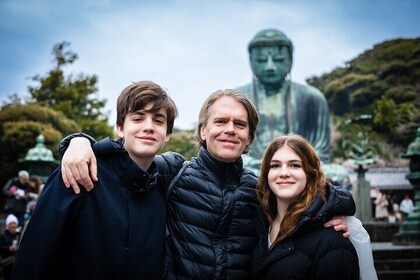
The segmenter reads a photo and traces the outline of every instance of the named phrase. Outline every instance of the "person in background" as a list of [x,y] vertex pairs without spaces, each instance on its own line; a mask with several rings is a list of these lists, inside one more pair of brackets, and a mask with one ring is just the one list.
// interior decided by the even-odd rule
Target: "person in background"
[[33,212],[38,199],[39,191],[42,184],[41,178],[37,175],[31,175],[29,179],[29,186],[26,191],[27,205],[26,213],[25,218],[26,222],[29,219]]
[[24,218],[26,211],[27,202],[25,193],[29,186],[29,173],[25,170],[20,170],[18,173],[18,177],[14,177],[7,182],[3,188],[3,193],[6,197],[6,203],[5,205],[6,215],[12,214],[17,217],[20,225],[24,225]]
[[6,217],[5,224],[5,229],[4,233],[0,235],[0,252],[2,260],[3,268],[3,275],[5,280],[11,279],[11,275],[13,267],[14,259],[17,252],[20,233],[18,230],[19,222],[16,216],[10,214]]
[[388,217],[388,221],[392,223],[395,222],[396,222],[396,212],[394,210],[394,199],[392,194],[386,194],[387,204]]
[[117,101],[117,132],[119,139],[115,141],[105,138],[93,146],[94,151],[98,152],[98,173],[102,179],[91,193],[83,192],[77,195],[65,187],[61,175],[61,168],[56,169],[48,180],[28,224],[17,255],[12,276],[15,280],[32,279],[160,279],[164,258],[166,205],[164,198],[157,187],[159,173],[154,160],[155,156],[169,139],[177,112],[177,108],[172,100],[161,87],[152,82],[145,81],[131,84],[122,91]]
[[414,209],[414,205],[412,199],[411,199],[409,194],[405,194],[405,196],[403,200],[401,201],[400,206],[399,208],[402,215],[403,222]]
[[375,202],[377,197],[379,193],[379,189],[376,187],[371,187],[370,189],[371,207],[372,214],[372,218],[375,219],[376,215],[376,206]]
[[267,148],[263,157],[260,175],[257,186],[257,196],[261,206],[263,217],[256,223],[261,241],[255,254],[254,270],[256,279],[338,279],[359,280],[359,270],[358,257],[355,249],[349,239],[344,238],[342,234],[324,226],[324,222],[334,215],[353,215],[355,211],[354,201],[345,189],[335,187],[331,184],[326,182],[321,167],[321,162],[315,151],[308,141],[297,135],[287,135],[275,139]]
[[352,190],[352,185],[349,177],[344,177],[342,184],[342,186],[348,190],[350,193]]
[[376,207],[375,208],[375,220],[378,221],[388,221],[388,215],[389,217],[388,208],[388,201],[386,195],[379,190],[377,190],[377,194],[375,202],[374,202]]

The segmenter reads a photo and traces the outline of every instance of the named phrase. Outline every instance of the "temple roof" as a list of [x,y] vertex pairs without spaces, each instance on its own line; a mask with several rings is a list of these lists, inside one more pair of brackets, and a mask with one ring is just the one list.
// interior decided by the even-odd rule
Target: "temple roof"
[[[372,168],[367,171],[366,175],[366,179],[369,183],[371,187],[375,187],[381,190],[410,190],[414,188],[410,183],[405,177],[411,171],[407,168]],[[350,172],[350,179],[353,184],[355,184],[357,180],[357,173],[353,172]]]
[[44,162],[57,163],[59,162],[55,159],[54,159],[52,151],[47,148],[44,144],[45,140],[45,138],[41,133],[37,138],[37,143],[35,147],[28,150],[28,151],[24,159],[22,159],[22,162],[31,162],[35,161],[40,162]]

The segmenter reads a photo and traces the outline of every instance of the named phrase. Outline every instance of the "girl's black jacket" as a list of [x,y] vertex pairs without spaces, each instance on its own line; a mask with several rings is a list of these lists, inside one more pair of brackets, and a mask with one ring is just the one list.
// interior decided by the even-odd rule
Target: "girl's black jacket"
[[300,217],[296,227],[287,237],[270,250],[268,248],[268,227],[259,209],[256,209],[256,225],[259,236],[259,244],[256,249],[252,268],[255,279],[346,279],[359,280],[359,267],[357,254],[350,240],[343,237],[341,232],[337,232],[332,228],[325,228],[323,224],[335,215],[353,215],[355,211],[355,204],[350,194],[343,188],[336,188],[328,183],[327,188],[327,203],[318,195],[308,209]]

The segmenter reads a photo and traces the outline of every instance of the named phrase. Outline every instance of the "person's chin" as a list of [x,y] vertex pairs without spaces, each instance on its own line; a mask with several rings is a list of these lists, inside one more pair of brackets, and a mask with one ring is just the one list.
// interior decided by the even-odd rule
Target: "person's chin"
[[153,156],[157,154],[160,150],[160,148],[155,146],[145,146],[144,148],[143,146],[141,150],[139,150],[139,154],[142,154],[146,156]]

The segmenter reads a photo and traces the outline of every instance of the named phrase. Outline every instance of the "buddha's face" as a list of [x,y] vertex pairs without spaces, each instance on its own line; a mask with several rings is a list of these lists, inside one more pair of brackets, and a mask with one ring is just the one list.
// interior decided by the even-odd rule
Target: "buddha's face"
[[253,72],[261,82],[265,86],[274,87],[281,86],[285,78],[291,69],[292,63],[292,59],[286,46],[265,46],[263,47],[256,47],[252,49],[250,54],[251,66]]

